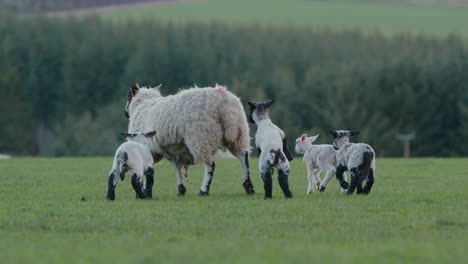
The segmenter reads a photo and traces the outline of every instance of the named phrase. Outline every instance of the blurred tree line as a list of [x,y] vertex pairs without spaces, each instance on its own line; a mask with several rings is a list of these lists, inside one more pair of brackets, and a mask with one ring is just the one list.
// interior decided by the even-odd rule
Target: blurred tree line
[[149,86],[163,84],[162,93],[167,95],[194,84],[200,86],[213,86],[215,82],[228,85],[229,89],[241,97],[245,107],[248,100],[265,100],[275,97],[277,100],[271,109],[271,117],[287,134],[290,144],[303,133],[320,134],[319,142],[331,143],[327,129],[358,129],[362,131],[358,140],[372,144],[380,156],[401,156],[403,147],[395,138],[395,133],[416,132],[418,136],[412,144],[412,154],[419,156],[455,156],[468,154],[468,49],[465,41],[455,36],[436,38],[421,36],[400,35],[390,38],[377,33],[371,35],[358,32],[335,32],[324,30],[266,27],[257,25],[234,27],[214,22],[208,25],[195,23],[177,24],[148,21],[114,24],[103,21],[96,17],[77,19],[20,18],[5,15],[0,17],[0,152],[21,155],[110,155],[121,141],[117,132],[125,131],[127,124],[124,114],[126,94],[132,83]]

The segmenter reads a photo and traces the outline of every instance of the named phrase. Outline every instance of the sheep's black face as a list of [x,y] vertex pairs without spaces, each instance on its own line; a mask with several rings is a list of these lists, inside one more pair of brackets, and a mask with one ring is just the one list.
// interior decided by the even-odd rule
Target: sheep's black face
[[343,145],[347,143],[349,143],[349,138],[353,136],[357,135],[361,132],[359,131],[339,130],[337,131],[333,130],[329,130],[333,137],[333,147],[337,150]]
[[138,84],[133,84],[129,92],[128,93],[127,98],[127,102],[125,108],[125,116],[128,120],[129,116],[130,118],[129,107],[133,97],[136,95],[139,90],[139,88]]
[[253,114],[255,110],[256,106],[256,104],[254,103],[248,102],[249,106],[250,106],[249,111],[248,120],[250,123],[255,124],[255,122],[253,118]]
[[275,100],[275,99],[270,100],[272,101],[264,102],[259,102],[255,103],[249,102],[248,103],[250,107],[250,113],[249,111],[248,121],[253,124],[255,124],[255,120],[261,120],[269,117],[268,110],[268,109]]

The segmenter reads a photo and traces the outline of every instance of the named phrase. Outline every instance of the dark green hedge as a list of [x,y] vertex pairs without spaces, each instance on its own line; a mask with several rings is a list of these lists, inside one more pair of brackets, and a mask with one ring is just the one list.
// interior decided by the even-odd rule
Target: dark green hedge
[[180,25],[144,21],[121,24],[111,24],[94,17],[78,20],[54,20],[41,17],[20,19],[10,16],[0,16],[0,152],[24,154],[75,155],[109,155],[118,143],[118,132],[125,129],[126,123],[123,113],[127,90],[135,82],[145,85],[163,84],[162,93],[169,94],[195,83],[199,86],[212,86],[215,82],[225,84],[242,98],[244,103],[248,100],[265,100],[275,96],[277,100],[271,111],[272,120],[285,130],[291,141],[304,132],[321,133],[320,142],[331,142],[326,129],[360,129],[362,134],[358,140],[372,144],[380,156],[401,156],[401,143],[395,140],[395,133],[415,131],[418,137],[412,144],[413,155],[422,156],[452,156],[468,154],[468,50],[465,42],[454,35],[443,39],[418,36],[402,35],[389,38],[378,34],[364,35],[358,32],[337,32],[287,28],[271,28],[259,26],[232,27],[216,23],[205,25],[191,23]]

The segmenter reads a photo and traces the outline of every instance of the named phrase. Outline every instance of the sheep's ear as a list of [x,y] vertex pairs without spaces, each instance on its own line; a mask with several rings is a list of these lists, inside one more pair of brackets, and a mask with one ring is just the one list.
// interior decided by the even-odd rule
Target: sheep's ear
[[123,133],[120,133],[121,136],[127,139],[128,138],[132,138],[137,134],[129,133],[121,132]]
[[271,100],[267,102],[266,101],[266,106],[269,107],[272,105],[275,100],[276,99],[273,99]]
[[319,136],[319,134],[316,135],[308,138],[308,141],[309,139],[311,143],[315,141],[316,141]]
[[330,129],[329,131],[332,135],[335,139],[338,135],[339,134],[335,131]]
[[140,89],[138,84],[134,83],[136,84],[133,84],[130,90],[132,95],[132,96],[136,95],[139,90]]
[[154,136],[156,133],[156,131],[154,131],[150,132],[144,133],[144,136],[149,138]]
[[159,86],[157,86],[153,88],[159,91],[161,89],[162,85],[162,84],[157,85]]
[[360,134],[360,131],[349,131],[349,133],[350,137]]
[[256,106],[256,104],[251,102],[248,102],[249,105],[253,110]]

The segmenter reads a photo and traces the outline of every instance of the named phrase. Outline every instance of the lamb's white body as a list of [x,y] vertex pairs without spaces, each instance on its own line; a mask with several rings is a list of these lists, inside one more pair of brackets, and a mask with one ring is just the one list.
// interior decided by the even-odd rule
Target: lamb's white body
[[278,180],[281,187],[286,198],[291,198],[292,194],[289,188],[288,179],[290,172],[290,166],[288,160],[292,160],[292,156],[287,148],[285,134],[279,127],[272,123],[268,115],[268,107],[274,102],[272,101],[265,103],[253,103],[249,102],[250,108],[250,115],[249,120],[257,125],[257,130],[255,138],[256,146],[260,153],[259,162],[259,168],[261,176],[264,182],[265,195],[265,199],[272,198],[272,176],[274,168],[278,168]]
[[[111,200],[115,200],[115,189],[118,183],[125,178],[125,173],[130,170],[132,177],[132,183],[138,198],[151,198],[154,173],[153,165],[154,163],[153,158],[149,149],[145,144],[148,141],[142,132],[130,138],[127,138],[128,141],[120,145],[115,154],[112,169],[109,175],[108,192],[107,198]],[[152,132],[151,136],[155,134]]]
[[[334,131],[330,130],[330,132],[334,138],[334,146],[337,150],[337,167],[336,176],[340,184],[343,188],[348,186],[348,184],[343,178],[344,171],[349,170],[351,179],[350,181],[349,188],[347,188],[347,194],[353,194],[355,189],[357,188],[357,194],[369,194],[373,186],[375,175],[375,153],[373,149],[370,145],[362,143],[349,143],[349,137],[359,134],[359,131],[342,131],[344,130]],[[366,179],[366,185],[362,188],[362,182]]]
[[250,142],[249,129],[242,104],[239,98],[220,85],[213,88],[193,88],[181,91],[174,95],[162,96],[158,89],[139,88],[134,86],[131,91],[136,91],[129,95],[128,107],[129,115],[129,132],[155,130],[159,132],[148,145],[157,163],[163,156],[173,163],[176,169],[177,181],[179,185],[179,195],[183,195],[186,190],[183,184],[182,169],[192,164],[199,164],[205,166],[205,174],[199,195],[208,195],[214,168],[214,157],[219,149],[226,148],[241,161],[243,169],[243,185],[248,194],[254,194],[254,189],[250,179],[248,164],[248,157],[250,149]]
[[[308,173],[308,186],[307,193],[309,194],[313,193],[316,187],[322,192],[324,191],[331,180],[335,176],[336,168],[336,151],[332,145],[326,144],[317,145],[311,144],[317,139],[319,135],[308,137],[304,135],[296,140],[295,152],[300,153],[304,153],[303,162],[306,164]],[[323,170],[327,174],[323,181],[319,177]],[[343,194],[347,190],[342,189]]]

